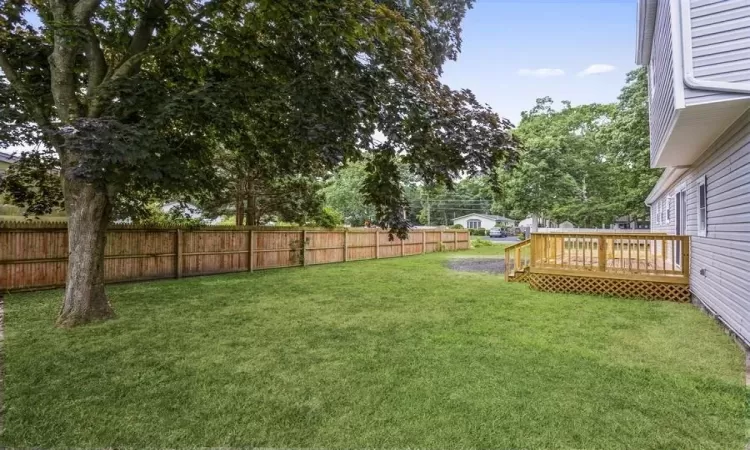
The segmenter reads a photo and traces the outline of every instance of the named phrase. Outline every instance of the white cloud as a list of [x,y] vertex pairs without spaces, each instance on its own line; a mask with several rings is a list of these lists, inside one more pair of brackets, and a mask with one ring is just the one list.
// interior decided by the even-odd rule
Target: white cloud
[[538,69],[521,69],[518,71],[518,75],[542,78],[551,77],[562,76],[566,73],[562,69],[548,68],[542,68]]
[[615,66],[607,64],[592,64],[584,70],[578,73],[578,76],[585,76],[605,73],[610,72],[615,70]]

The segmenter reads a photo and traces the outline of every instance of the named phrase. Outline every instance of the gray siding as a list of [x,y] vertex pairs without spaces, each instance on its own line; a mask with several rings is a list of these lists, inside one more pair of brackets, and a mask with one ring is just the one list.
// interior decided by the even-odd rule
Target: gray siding
[[655,94],[650,99],[650,123],[651,157],[653,161],[656,152],[661,148],[669,133],[676,119],[673,59],[671,24],[670,13],[670,5],[668,1],[658,2],[656,21],[649,68],[650,74],[650,90]]
[[[750,81],[750,3],[746,0],[691,0],[691,26],[694,76],[698,79],[710,81],[743,82]],[[748,97],[746,95],[716,92],[686,88],[685,93],[686,105],[699,103],[722,101]]]
[[[744,115],[707,151],[705,155],[668,190],[663,194],[661,199],[674,193],[678,187],[684,183],[686,190],[686,232],[692,236],[691,261],[691,291],[749,344],[750,342],[750,111]],[[707,237],[699,236],[697,228],[697,195],[698,185],[705,175],[707,180]],[[674,227],[665,227],[664,231],[674,233]],[[699,273],[702,269],[706,271],[704,276]]]

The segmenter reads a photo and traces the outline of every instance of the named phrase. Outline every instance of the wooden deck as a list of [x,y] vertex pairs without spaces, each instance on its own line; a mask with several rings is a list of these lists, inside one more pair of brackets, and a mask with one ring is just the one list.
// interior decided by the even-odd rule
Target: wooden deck
[[690,301],[689,288],[689,236],[673,236],[656,233],[643,234],[611,233],[533,233],[530,239],[506,248],[506,281],[526,281],[535,289],[558,292],[578,292],[681,301]]

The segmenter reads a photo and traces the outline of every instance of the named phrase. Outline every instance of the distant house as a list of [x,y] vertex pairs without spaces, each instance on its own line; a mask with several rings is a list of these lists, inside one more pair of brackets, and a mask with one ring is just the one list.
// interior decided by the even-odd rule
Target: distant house
[[650,229],[650,221],[646,220],[640,220],[636,218],[629,216],[623,216],[615,219],[611,227],[613,229],[638,229],[642,230],[646,229]]
[[[540,218],[538,224],[539,228],[555,227],[557,224],[553,221],[549,219]],[[533,220],[530,216],[527,218],[519,222],[518,227],[523,229],[526,228],[531,228]]]
[[6,153],[0,152],[0,176],[14,163],[18,161],[18,157],[16,157]]
[[481,228],[485,229],[489,229],[497,227],[510,227],[515,226],[515,221],[506,217],[494,215],[476,214],[469,214],[453,219],[453,225],[461,225],[465,228],[470,229],[477,229]]

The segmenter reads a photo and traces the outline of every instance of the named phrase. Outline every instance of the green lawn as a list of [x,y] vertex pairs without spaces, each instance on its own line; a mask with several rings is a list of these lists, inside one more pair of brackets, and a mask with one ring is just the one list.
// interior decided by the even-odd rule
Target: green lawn
[[[744,446],[747,413],[743,354],[712,320],[690,305],[532,292],[525,284],[505,283],[501,276],[454,272],[444,268],[444,260],[457,254],[446,253],[406,258],[114,286],[108,289],[120,319],[67,331],[52,328],[61,291],[9,296],[6,300],[6,407],[1,445],[51,447],[215,447],[248,446],[325,448],[402,447],[740,449]],[[501,253],[498,246],[476,250],[477,254]]]

